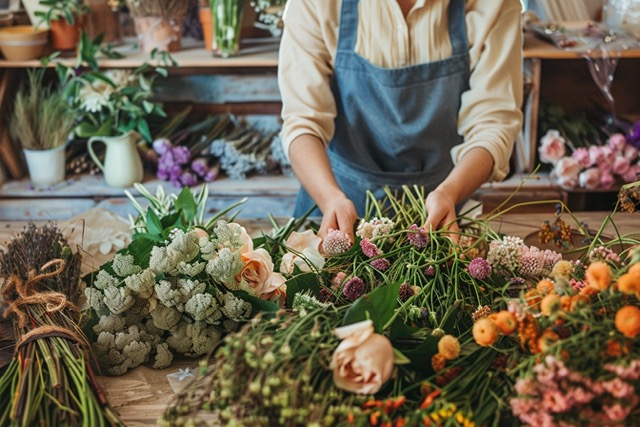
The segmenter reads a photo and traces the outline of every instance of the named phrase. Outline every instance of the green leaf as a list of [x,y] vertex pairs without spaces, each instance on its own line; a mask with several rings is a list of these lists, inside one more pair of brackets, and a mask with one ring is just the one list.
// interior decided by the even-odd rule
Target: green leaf
[[159,218],[153,210],[149,208],[146,215],[146,226],[148,233],[155,235],[161,235],[164,229],[161,223]]
[[291,307],[295,296],[297,293],[310,291],[314,296],[318,297],[320,286],[320,282],[318,276],[314,273],[309,272],[294,276],[286,281],[287,290],[286,295],[286,307]]
[[166,215],[162,217],[160,221],[163,229],[178,227],[184,227],[184,225],[181,220],[181,216],[180,212],[176,212],[169,215]]
[[80,137],[85,138],[93,136],[110,136],[111,134],[110,130],[114,119],[110,119],[104,122],[101,126],[97,127],[90,122],[84,121],[76,128],[76,134]]
[[197,204],[193,195],[189,187],[184,187],[175,202],[175,207],[177,211],[182,211],[182,217],[184,224],[188,226],[192,225],[197,212]]
[[393,348],[394,360],[394,364],[397,365],[406,365],[411,363],[411,360],[405,356],[402,352],[395,348]]
[[416,331],[416,329],[409,326],[399,317],[394,320],[390,328],[389,338],[392,342],[397,340],[401,340],[408,339],[412,337]]
[[150,240],[156,242],[164,242],[165,238],[161,235],[146,233],[135,233],[132,237],[132,239],[145,239]]
[[279,311],[280,307],[277,303],[269,301],[253,296],[249,294],[245,291],[232,291],[232,294],[248,302],[252,305],[252,316],[256,315],[259,312],[274,312]]
[[403,281],[397,281],[396,283],[380,287],[356,300],[346,313],[342,323],[343,326],[369,319],[373,321],[375,331],[379,333],[383,332],[382,328],[392,317],[397,306],[397,302],[400,286]]
[[403,354],[410,360],[409,367],[421,371],[421,372],[432,373],[433,369],[431,363],[431,359],[438,351],[437,345],[440,338],[432,335],[429,335],[420,345],[408,350],[403,350]]
[[156,106],[152,103],[148,101],[145,100],[142,102],[144,111],[148,114],[150,114],[153,110],[155,107]]

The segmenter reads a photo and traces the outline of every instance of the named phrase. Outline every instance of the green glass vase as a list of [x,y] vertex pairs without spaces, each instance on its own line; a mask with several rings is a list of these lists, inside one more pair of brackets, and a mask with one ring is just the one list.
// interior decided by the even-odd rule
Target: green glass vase
[[224,58],[238,55],[240,48],[240,44],[242,21],[245,0],[210,0],[211,11],[214,23],[213,48],[213,55]]

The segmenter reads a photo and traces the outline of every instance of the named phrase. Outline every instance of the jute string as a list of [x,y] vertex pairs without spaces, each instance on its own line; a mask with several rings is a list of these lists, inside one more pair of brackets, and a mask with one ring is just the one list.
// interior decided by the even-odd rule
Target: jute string
[[[61,259],[53,259],[40,268],[41,274],[36,274],[35,270],[30,270],[26,282],[13,273],[6,282],[3,291],[3,297],[9,304],[4,313],[4,318],[14,314],[18,319],[17,325],[20,329],[27,327],[29,316],[25,307],[31,305],[42,305],[48,313],[52,313],[67,309],[74,311],[78,310],[76,306],[67,300],[67,296],[59,292],[49,291],[38,291],[36,285],[42,280],[56,276],[63,272],[65,267],[65,261]],[[22,336],[15,345],[16,352],[23,345],[38,339],[57,336],[81,343],[85,342],[68,328],[52,325],[38,326]],[[54,271],[44,272],[52,266],[58,266]]]

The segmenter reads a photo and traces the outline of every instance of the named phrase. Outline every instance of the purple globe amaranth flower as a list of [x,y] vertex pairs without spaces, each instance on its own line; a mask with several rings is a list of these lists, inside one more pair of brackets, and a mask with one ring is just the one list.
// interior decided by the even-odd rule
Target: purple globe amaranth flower
[[192,172],[187,170],[182,173],[180,177],[180,182],[181,182],[183,186],[188,186],[190,187],[195,185],[198,184],[198,179],[196,175]]
[[467,269],[472,278],[480,280],[483,280],[490,276],[491,270],[491,265],[483,258],[479,257],[472,260],[468,265]]
[[157,139],[152,142],[152,146],[155,152],[162,156],[163,155],[170,151],[171,147],[172,149],[172,144],[170,140],[166,138],[160,138],[158,139]]
[[191,155],[189,150],[187,147],[183,146],[177,146],[179,147],[174,147],[171,151],[174,157],[176,163],[183,165],[185,165],[189,163]]
[[212,168],[202,177],[205,182],[210,182],[214,181],[217,177],[219,172],[217,168],[215,169]]
[[421,249],[425,247],[429,242],[429,235],[427,231],[426,231],[424,227],[419,227],[415,224],[412,224],[409,228],[407,235],[409,241],[415,248]]
[[381,272],[383,272],[387,270],[390,266],[390,262],[388,259],[384,258],[378,258],[373,260],[372,260],[370,264],[375,268]]
[[434,266],[427,266],[424,271],[424,275],[428,277],[434,277],[436,272]]
[[399,289],[399,297],[402,302],[406,302],[408,299],[414,295],[414,292],[412,288],[409,284],[405,283],[402,283]]
[[342,294],[349,300],[354,301],[360,297],[365,293],[366,286],[363,280],[358,277],[354,277],[347,281],[342,290]]
[[636,121],[628,136],[627,137],[627,143],[633,146],[638,149],[640,149],[640,120]]
[[320,302],[327,302],[331,300],[333,294],[332,293],[329,289],[322,287],[319,292],[318,298]]
[[367,238],[363,238],[360,243],[360,246],[363,252],[367,257],[372,258],[377,256],[381,254],[377,246],[373,243]]
[[208,161],[206,158],[200,157],[195,159],[191,162],[191,168],[194,173],[201,177],[204,177],[209,170]]

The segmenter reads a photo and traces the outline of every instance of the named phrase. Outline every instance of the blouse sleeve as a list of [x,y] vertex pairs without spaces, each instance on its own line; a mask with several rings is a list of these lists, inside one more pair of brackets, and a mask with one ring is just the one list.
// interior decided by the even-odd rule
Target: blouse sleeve
[[522,67],[522,36],[520,20],[520,2],[516,0],[507,0],[492,14],[478,9],[467,13],[467,28],[471,35],[472,44],[470,50],[472,67],[470,79],[470,89],[463,94],[459,115],[458,129],[465,141],[451,150],[452,158],[455,164],[471,149],[477,147],[485,148],[494,158],[494,167],[490,177],[491,182],[501,180],[508,174],[511,153],[522,124],[522,114],[521,109],[523,88]]
[[283,123],[281,136],[284,151],[288,157],[291,143],[297,137],[304,134],[310,134],[318,137],[326,147],[334,134],[334,119],[336,115],[336,105],[330,86],[331,77],[333,73],[330,54],[325,41],[327,27],[323,27],[318,18],[323,15],[315,9],[322,6],[321,2],[315,2],[311,0],[288,0],[284,17],[284,28],[279,53],[278,82],[283,105],[282,112]]

